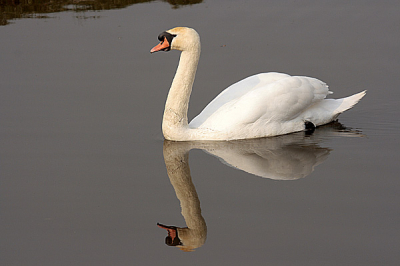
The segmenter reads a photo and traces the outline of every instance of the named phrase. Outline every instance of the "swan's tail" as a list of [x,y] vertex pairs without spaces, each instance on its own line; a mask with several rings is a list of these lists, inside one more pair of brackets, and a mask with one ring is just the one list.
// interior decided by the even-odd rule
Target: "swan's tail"
[[356,104],[365,96],[366,92],[366,90],[361,92],[350,96],[345,98],[339,99],[343,101],[341,103],[334,112],[334,114],[338,115],[347,110],[351,108]]
[[314,125],[318,126],[326,124],[335,120],[342,113],[347,110],[351,108],[361,100],[365,96],[366,90],[361,92],[345,98],[335,99],[325,99],[319,102],[310,108],[305,112],[304,117],[305,121],[311,121]]

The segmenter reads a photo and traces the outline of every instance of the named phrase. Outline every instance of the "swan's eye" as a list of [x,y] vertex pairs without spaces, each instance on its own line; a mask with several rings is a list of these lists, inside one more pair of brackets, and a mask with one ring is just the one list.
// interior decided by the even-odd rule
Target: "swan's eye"
[[171,43],[173,38],[177,36],[176,35],[168,33],[169,32],[163,32],[159,34],[158,39],[161,43],[162,42],[165,40],[165,37],[169,43]]
[[170,34],[166,32],[163,32],[159,34],[158,39],[160,41],[164,41],[164,39]]

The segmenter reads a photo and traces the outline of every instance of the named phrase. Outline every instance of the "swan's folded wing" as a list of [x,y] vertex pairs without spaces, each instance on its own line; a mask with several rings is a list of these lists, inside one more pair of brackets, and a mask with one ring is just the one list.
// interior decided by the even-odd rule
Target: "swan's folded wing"
[[209,117],[215,113],[222,107],[228,103],[233,102],[247,94],[253,90],[261,87],[265,87],[272,83],[276,82],[277,80],[289,77],[291,76],[283,73],[270,72],[268,73],[262,73],[248,77],[233,84],[224,90],[205,107],[200,114],[193,119],[190,123],[190,127],[196,128],[203,124]]
[[[257,123],[261,125],[265,123],[278,122],[280,123],[293,120],[308,108],[314,104],[324,99],[329,92],[327,85],[321,81],[317,79],[305,77],[293,77],[283,74],[280,79],[267,83],[262,82],[262,78],[258,77],[266,74],[255,75],[260,81],[254,86],[245,92],[244,88],[235,95],[228,89],[221,93],[222,97],[226,101],[217,101],[217,104],[214,103],[211,107],[207,106],[203,112],[191,122],[190,126],[201,128],[207,128],[220,131],[233,130],[251,124]],[[220,97],[219,95],[210,105]]]

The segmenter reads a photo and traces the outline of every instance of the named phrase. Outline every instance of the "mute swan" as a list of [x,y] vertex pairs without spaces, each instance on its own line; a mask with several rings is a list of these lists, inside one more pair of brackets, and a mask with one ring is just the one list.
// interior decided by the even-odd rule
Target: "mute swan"
[[338,115],[352,107],[365,95],[366,91],[341,99],[324,99],[330,92],[327,85],[318,79],[272,72],[259,74],[246,78],[228,87],[206,106],[203,111],[188,124],[187,112],[191,92],[200,55],[200,37],[194,29],[183,27],[176,27],[160,34],[158,38],[161,42],[149,52],[166,51],[173,49],[182,51],[178,67],[166,101],[162,125],[163,134],[166,139],[178,141],[201,140],[227,140],[256,138],[280,135],[306,130],[314,130],[316,126],[326,124],[336,119]]

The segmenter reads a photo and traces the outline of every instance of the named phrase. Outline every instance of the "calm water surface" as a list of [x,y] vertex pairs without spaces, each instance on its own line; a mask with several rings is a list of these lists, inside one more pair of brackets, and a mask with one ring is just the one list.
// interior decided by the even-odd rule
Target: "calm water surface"
[[[205,1],[190,5],[137,1],[98,3],[88,6],[61,1],[59,7],[35,7],[27,2],[2,4],[2,25],[0,29],[0,193],[0,265],[400,265],[400,219],[399,132],[400,6],[397,1],[335,1],[327,3],[319,1]],[[311,137],[300,133],[273,138],[247,141],[178,143],[164,141],[161,132],[161,122],[165,99],[178,62],[178,52],[150,54],[159,33],[175,26],[189,26],[198,30],[202,39],[202,54],[190,105],[189,118],[193,117],[224,88],[241,79],[260,72],[274,71],[316,77],[328,83],[337,98],[368,89],[367,96],[353,109],[339,117],[339,123],[319,128]],[[177,227],[181,245],[173,248],[165,244],[167,231],[157,227],[157,223]]]

